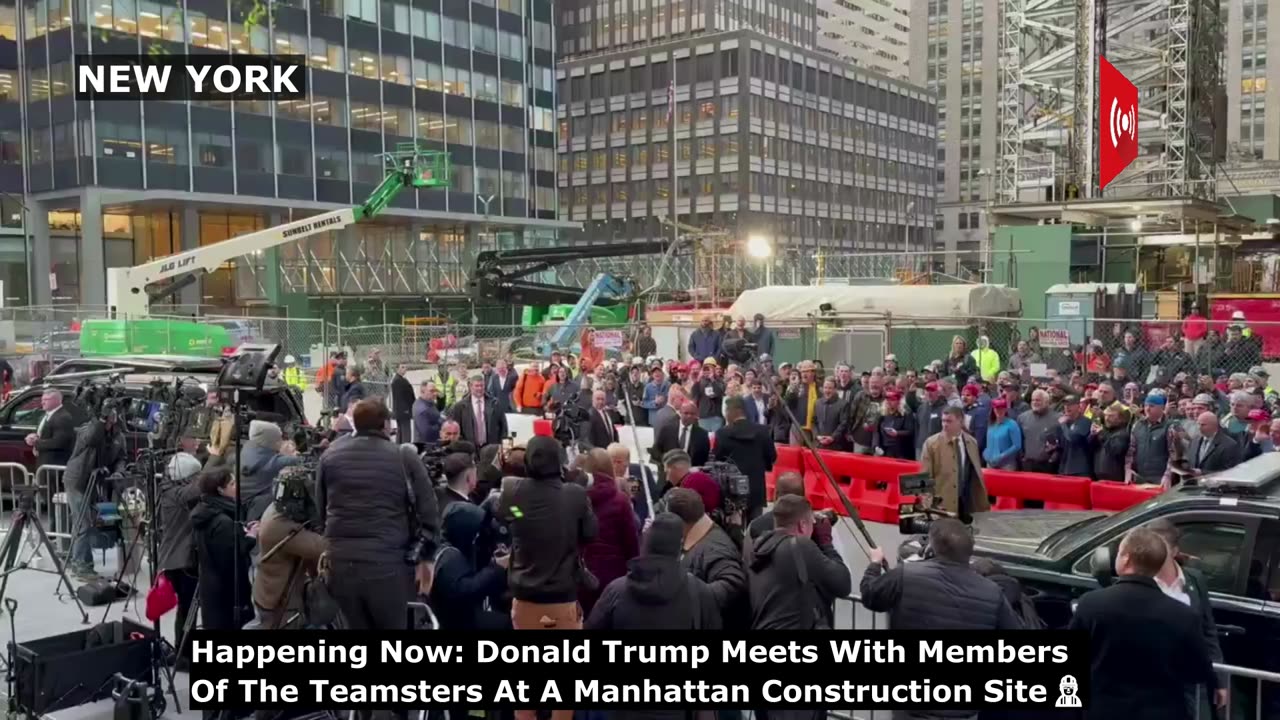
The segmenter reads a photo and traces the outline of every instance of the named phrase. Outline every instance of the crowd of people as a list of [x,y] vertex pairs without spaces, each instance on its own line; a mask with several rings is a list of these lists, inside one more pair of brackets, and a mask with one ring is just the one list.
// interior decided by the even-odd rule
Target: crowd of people
[[[770,507],[763,480],[776,460],[775,444],[809,439],[820,448],[920,461],[937,482],[936,498],[960,519],[935,521],[929,537],[930,554],[909,573],[874,551],[860,587],[866,607],[889,613],[894,629],[995,629],[1044,627],[1017,582],[992,562],[970,562],[974,539],[962,521],[989,508],[980,468],[1016,469],[1139,483],[1169,484],[1277,449],[1280,421],[1271,422],[1276,395],[1260,365],[1241,375],[1197,371],[1193,353],[1175,339],[1159,353],[1144,356],[1124,329],[1103,374],[1085,362],[1032,375],[1042,356],[1033,334],[1003,355],[981,336],[973,350],[958,336],[949,355],[918,370],[901,367],[893,355],[861,373],[849,364],[775,363],[773,333],[759,315],[752,321],[705,322],[688,340],[688,361],[662,360],[648,328],[641,328],[620,357],[562,351],[521,368],[501,359],[474,367],[450,361],[414,387],[403,364],[388,374],[380,361],[356,368],[336,353],[314,385],[335,413],[317,456],[305,458],[274,424],[254,419],[238,456],[228,441],[227,412],[213,392],[169,463],[159,499],[160,569],[177,594],[178,663],[190,652],[182,633],[197,601],[205,629],[327,627],[398,630],[424,622],[408,609],[424,600],[437,626],[449,629],[810,629],[834,627],[833,603],[852,592],[852,576],[833,543],[832,516],[812,511],[800,475],[782,474]],[[1165,598],[1196,605],[1187,584],[1195,575],[1169,564],[1176,555],[1176,533],[1159,535],[1159,547],[1142,530],[1121,544],[1117,571],[1128,580],[1107,597],[1157,588]],[[1167,630],[1162,642],[1186,660],[1162,678],[1171,683],[1217,687],[1201,660],[1221,658],[1207,639],[1192,649],[1186,633],[1213,623],[1150,598]],[[582,411],[570,449],[550,436],[514,443],[506,414],[560,415],[571,404]],[[45,422],[27,441],[53,457],[72,428],[58,417],[53,393]],[[653,428],[652,463],[636,462],[618,429],[627,422]],[[1116,621],[1107,602],[1082,602],[1075,626],[1094,633]],[[748,494],[738,498],[711,467],[728,460],[747,478]],[[83,460],[90,470],[118,461],[108,453]],[[964,600],[939,612],[938,593]],[[1095,657],[1095,670],[1117,660]]]

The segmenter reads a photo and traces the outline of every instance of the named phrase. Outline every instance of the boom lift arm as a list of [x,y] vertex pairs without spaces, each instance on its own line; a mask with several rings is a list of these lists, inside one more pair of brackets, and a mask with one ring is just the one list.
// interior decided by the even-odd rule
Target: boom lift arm
[[[400,143],[395,151],[383,154],[387,175],[363,204],[328,212],[243,235],[210,245],[163,257],[131,268],[111,268],[107,270],[107,303],[116,315],[124,320],[148,316],[150,302],[172,294],[205,273],[213,272],[224,264],[241,256],[268,249],[323,232],[337,230],[375,216],[384,211],[404,188],[448,186],[450,178],[450,165],[447,153],[422,149],[413,143]],[[174,281],[165,287],[149,290],[148,286],[167,280]]]
[[674,242],[666,241],[644,241],[604,245],[534,248],[482,252],[478,254],[476,268],[471,284],[473,294],[477,299],[496,300],[503,303],[536,305],[565,304],[577,303],[584,295],[585,289],[529,281],[525,278],[565,263],[585,259],[671,253],[675,248]]

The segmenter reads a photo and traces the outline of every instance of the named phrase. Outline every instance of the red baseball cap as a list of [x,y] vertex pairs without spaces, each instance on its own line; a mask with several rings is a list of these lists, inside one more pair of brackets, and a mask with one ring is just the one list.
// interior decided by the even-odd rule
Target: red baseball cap
[[1269,420],[1271,416],[1266,410],[1255,408],[1250,411],[1247,418],[1251,421],[1260,421]]
[[927,392],[935,392],[939,391],[939,384],[936,382],[927,382],[924,387]]
[[903,396],[901,392],[895,391],[887,392],[885,396],[887,400],[892,401],[897,401],[901,400]]
[[690,369],[701,367],[701,364],[696,360],[690,360],[686,366]]
[[976,396],[981,395],[982,389],[979,385],[973,384],[966,384],[962,390],[962,395],[971,395]]
[[991,403],[991,407],[997,409],[1008,409],[1008,401],[1003,398],[994,398]]

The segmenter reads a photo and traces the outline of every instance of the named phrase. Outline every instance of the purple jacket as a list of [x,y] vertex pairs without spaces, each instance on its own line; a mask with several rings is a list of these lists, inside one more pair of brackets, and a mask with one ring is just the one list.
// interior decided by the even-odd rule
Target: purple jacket
[[591,486],[586,491],[598,523],[599,531],[596,538],[582,548],[582,558],[586,568],[600,581],[595,591],[579,590],[579,598],[584,615],[588,615],[602,591],[610,582],[627,574],[628,562],[639,555],[639,530],[630,499],[618,486],[615,479],[608,475],[596,473]]

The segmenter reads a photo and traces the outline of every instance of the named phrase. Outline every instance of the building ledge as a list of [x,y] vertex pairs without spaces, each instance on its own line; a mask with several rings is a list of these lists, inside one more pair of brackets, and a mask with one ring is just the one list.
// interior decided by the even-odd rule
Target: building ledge
[[1095,199],[1055,202],[996,205],[991,208],[992,223],[996,225],[1015,225],[1049,221],[1097,227],[1126,224],[1140,217],[1144,226],[1154,228],[1158,226],[1179,227],[1188,222],[1215,225],[1221,230],[1251,230],[1255,225],[1252,220],[1233,214],[1229,207],[1222,203],[1194,197]]

